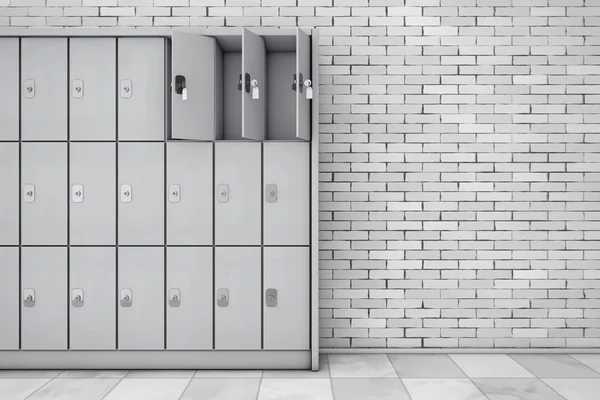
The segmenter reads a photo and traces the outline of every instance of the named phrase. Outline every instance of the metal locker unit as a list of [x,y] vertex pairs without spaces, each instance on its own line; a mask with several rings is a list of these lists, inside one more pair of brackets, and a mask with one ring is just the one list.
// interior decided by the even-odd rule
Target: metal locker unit
[[19,255],[19,247],[0,247],[0,321],[2,321],[2,329],[0,329],[0,350],[15,350],[19,349]]
[[164,309],[165,305],[164,270],[164,247],[130,247],[126,248],[122,247],[118,249],[118,285],[119,289],[118,298],[119,303],[118,320],[118,347],[122,350],[153,350],[164,349]]
[[22,282],[21,305],[21,334],[22,350],[67,350],[67,310],[68,306],[67,269],[67,247],[23,247],[21,251],[22,257],[21,270]]
[[0,38],[0,86],[2,89],[0,93],[0,141],[7,140],[19,140],[19,42],[19,38]]
[[263,38],[253,33],[246,29],[243,29],[242,38],[242,78],[244,86],[242,92],[242,137],[246,139],[259,140],[264,140],[266,131],[266,125],[265,121],[266,117],[266,50]]
[[165,137],[166,109],[166,90],[165,59],[166,47],[164,38],[118,38],[118,45],[118,134],[119,140],[136,140],[163,141]]
[[0,245],[19,245],[19,143],[5,143],[0,142],[0,238]]
[[213,288],[213,247],[168,247],[167,253],[167,350],[210,350],[213,346],[213,302],[212,298]]
[[215,252],[215,350],[257,350],[261,348],[261,248],[237,247],[216,247]]
[[179,139],[212,140],[221,138],[223,134],[223,101],[222,97],[223,87],[223,54],[221,49],[214,38],[191,33],[173,32],[172,41],[172,92],[172,138]]
[[69,296],[70,318],[70,350],[114,350],[116,346],[116,249],[112,247],[70,247],[70,289]]
[[269,350],[306,350],[310,348],[309,342],[310,320],[310,302],[309,298],[310,290],[309,280],[310,252],[308,247],[264,247],[264,275],[263,288],[264,316],[264,349]]
[[264,180],[264,203],[263,207],[264,229],[264,245],[309,245],[310,237],[310,168],[309,143],[299,142],[268,142],[264,142],[264,166],[263,170]]
[[67,143],[22,143],[21,167],[22,177],[21,235],[23,245],[67,245],[67,158]]
[[213,150],[213,143],[181,142],[167,142],[167,245],[212,245],[213,241]]
[[70,245],[116,245],[116,143],[87,143],[81,142],[79,143],[70,143]]
[[116,140],[116,38],[70,38],[70,49],[70,136],[70,140]]
[[120,245],[164,245],[164,143],[118,143],[118,150],[119,201],[118,214],[118,241]]
[[68,51],[66,38],[22,38],[21,43],[21,128],[22,140],[66,140],[68,131],[67,114],[67,98],[68,82],[67,69]]
[[261,245],[261,143],[226,142],[215,142],[215,244],[220,245]]

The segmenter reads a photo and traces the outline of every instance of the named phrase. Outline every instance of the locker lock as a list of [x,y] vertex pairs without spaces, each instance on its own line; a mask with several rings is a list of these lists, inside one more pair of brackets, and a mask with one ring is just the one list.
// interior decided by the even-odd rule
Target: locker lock
[[226,184],[219,184],[217,187],[217,201],[220,203],[227,203],[229,199],[229,186]]
[[179,307],[181,303],[181,294],[179,289],[170,289],[168,293],[168,302],[170,307]]
[[131,98],[132,94],[132,81],[128,79],[122,79],[120,83],[120,94],[122,98]]
[[179,203],[181,198],[181,190],[180,185],[176,184],[173,184],[169,186],[168,198],[171,203]]
[[30,79],[26,79],[23,83],[23,94],[25,98],[34,98],[35,96],[35,81]]
[[77,79],[76,79],[72,81],[72,89],[73,87],[72,94],[73,98],[83,98],[84,92],[84,85],[83,80]]
[[182,96],[182,100],[187,100],[187,93],[186,80],[185,76],[179,75],[178,74],[175,78],[175,90],[176,94],[178,94]]
[[33,289],[24,289],[23,298],[23,303],[24,307],[34,307],[35,305],[35,290]]
[[120,295],[120,303],[122,307],[131,307],[132,303],[132,290],[130,289],[122,289]]
[[309,99],[313,99],[313,91],[312,82],[310,79],[306,79],[303,83],[303,84],[306,88],[306,98]]
[[257,100],[255,99],[259,99],[260,96],[259,95],[258,81],[255,79],[254,78],[251,82],[252,92],[252,99]]
[[132,186],[129,184],[125,184],[121,185],[121,191],[120,196],[122,204],[123,203],[130,203],[132,200]]
[[265,188],[265,198],[267,203],[276,203],[278,198],[278,188],[276,184],[267,184]]
[[24,187],[23,194],[24,202],[27,203],[33,203],[35,200],[35,186],[32,184],[25,184]]
[[84,294],[83,289],[73,289],[72,294],[72,303],[73,307],[82,307],[84,304]]
[[269,307],[276,307],[277,305],[277,297],[278,299],[277,289],[272,289],[272,288],[266,290],[266,306]]
[[74,203],[82,203],[84,198],[84,190],[83,185],[79,184],[74,184],[72,190],[72,199]]
[[229,294],[228,289],[222,288],[217,290],[217,305],[220,307],[228,307],[229,303]]

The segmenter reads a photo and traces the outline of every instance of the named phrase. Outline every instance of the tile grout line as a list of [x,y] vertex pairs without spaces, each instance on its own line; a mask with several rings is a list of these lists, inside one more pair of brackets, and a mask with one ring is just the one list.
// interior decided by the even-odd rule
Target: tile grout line
[[126,374],[122,377],[120,379],[117,383],[117,384],[112,387],[102,398],[102,400],[106,399],[110,393],[112,393],[116,387],[120,385],[123,380],[129,375],[130,371],[129,369]]
[[462,369],[458,363],[447,353],[444,353],[450,360],[465,376],[469,381],[482,395],[485,399],[489,400],[489,397],[477,386],[473,380],[464,369]]
[[30,398],[35,394],[45,387],[53,381],[61,374],[65,371],[63,369],[62,371],[57,374],[57,375],[50,379],[48,381],[38,388],[33,392],[24,398],[24,400],[26,400]]
[[192,382],[193,381],[197,371],[195,371],[191,378],[190,378],[188,383],[184,389],[181,394],[178,398],[180,400],[182,399]]
[[393,363],[390,357],[390,353],[386,353],[386,356],[388,360],[395,372],[398,378],[408,397],[408,400],[413,400],[411,395],[408,390],[403,380],[400,376]]

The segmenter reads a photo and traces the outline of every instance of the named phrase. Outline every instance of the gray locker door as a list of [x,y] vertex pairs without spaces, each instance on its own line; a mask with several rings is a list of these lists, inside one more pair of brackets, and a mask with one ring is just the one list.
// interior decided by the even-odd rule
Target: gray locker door
[[19,143],[0,143],[0,241],[0,245],[19,245]]
[[164,247],[133,248],[127,248],[120,247],[118,260],[118,281],[119,293],[117,294],[119,303],[118,320],[118,337],[119,349],[126,350],[153,350],[164,349],[164,308],[165,304],[164,277]]
[[261,143],[216,142],[215,147],[215,244],[220,245],[261,245]]
[[263,208],[264,218],[264,244],[269,245],[309,245],[310,233],[310,175],[309,143],[301,142],[264,142],[264,204]]
[[264,247],[264,274],[263,293],[264,315],[264,346],[265,350],[309,350],[310,319],[309,302],[310,289],[309,284],[309,275],[310,255],[308,247],[298,247],[290,248],[280,247],[274,248]]
[[116,147],[115,143],[70,143],[70,245],[116,245]]
[[0,141],[5,140],[19,140],[19,38],[1,38],[0,41],[0,71],[0,86],[2,89],[0,92]]
[[165,41],[161,38],[118,38],[118,45],[118,134],[119,140],[138,140],[161,141],[165,138],[165,46]]
[[116,38],[70,38],[70,140],[116,140]]
[[22,251],[22,264],[21,268],[22,280],[21,307],[21,332],[22,350],[67,350],[67,317],[68,299],[67,276],[67,247],[24,247]]
[[257,247],[253,248],[230,247],[226,248],[216,248],[215,273],[215,349],[220,350],[260,350],[261,344],[261,248]]
[[213,301],[212,297],[213,289],[213,252],[212,247],[170,247],[167,251],[167,350],[211,350],[213,345]]
[[118,156],[119,191],[118,240],[120,245],[164,245],[164,143],[119,143]]
[[67,38],[22,38],[21,43],[21,132],[23,140],[67,140],[67,92],[68,88],[67,65]]
[[22,240],[22,245],[67,245],[67,239],[67,143],[22,143],[22,206],[21,210]]
[[[216,108],[224,106],[216,103],[216,90],[223,91],[221,78],[219,86],[217,76],[223,73],[216,70],[218,57],[222,57],[222,53],[214,38],[191,33],[173,32],[172,39],[172,138],[179,139],[214,140],[220,136],[219,125],[216,120],[218,114]],[[183,92],[176,93],[177,76],[184,77],[185,81],[185,101]]]
[[0,247],[0,321],[2,321],[2,329],[0,329],[0,350],[17,350],[19,347],[19,248],[15,247]]
[[266,115],[266,94],[267,90],[266,73],[266,49],[263,38],[255,34],[244,28],[242,38],[242,74],[245,85],[248,76],[251,81],[256,80],[258,84],[258,99],[254,98],[252,87],[247,94],[244,84],[242,92],[242,137],[246,139],[261,140],[265,137],[266,127],[265,119]]
[[70,318],[70,349],[77,350],[114,350],[116,346],[116,249],[112,247],[70,247],[70,289],[69,296]]
[[167,146],[167,245],[212,245],[213,219],[213,199],[212,195],[213,175],[213,143],[169,142]]
[[[296,90],[296,138],[310,141],[311,124],[310,107],[311,101],[307,97],[307,87],[303,85],[301,90]],[[301,76],[304,81],[311,79],[311,54],[310,39],[308,35],[299,28],[297,28],[296,47],[296,73],[299,80]]]

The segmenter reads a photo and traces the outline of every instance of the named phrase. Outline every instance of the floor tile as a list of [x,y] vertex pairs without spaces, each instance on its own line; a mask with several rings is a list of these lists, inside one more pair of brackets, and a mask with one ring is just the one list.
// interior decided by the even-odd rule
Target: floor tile
[[126,379],[135,378],[140,378],[144,379],[149,378],[158,378],[181,379],[188,378],[190,379],[195,376],[196,370],[132,370],[127,374]]
[[54,379],[31,396],[26,399],[28,400],[102,400],[120,381],[120,379],[90,379],[74,378],[72,379]]
[[0,379],[0,400],[23,400],[42,387],[50,381],[50,379],[42,378],[17,378],[13,379]]
[[183,400],[256,400],[260,384],[260,379],[230,379],[226,378],[222,379],[193,379],[181,398]]
[[534,376],[524,368],[508,356],[504,354],[453,354],[449,356],[465,373],[469,378],[533,378]]
[[181,396],[190,382],[190,379],[166,379],[124,379],[106,396],[104,400],[178,400]]
[[332,378],[389,378],[398,377],[391,363],[386,355],[380,354],[355,354],[351,355],[335,354],[329,354],[329,366]]
[[343,379],[333,379],[332,382],[333,391],[335,400],[363,400],[367,399],[372,400],[411,400],[401,381],[397,378],[367,378],[359,379],[345,378]]
[[442,354],[392,354],[388,356],[400,378],[462,378],[466,376],[462,371],[452,360],[448,355]]
[[321,355],[320,360],[320,367],[319,371],[315,372],[308,370],[265,370],[263,373],[263,378],[330,378],[328,359],[326,355]]
[[194,378],[256,378],[260,379],[262,377],[263,371],[259,370],[199,370],[195,372]]
[[541,381],[535,378],[533,379],[472,379],[475,384],[489,400],[564,400],[564,398],[558,394],[548,386]]
[[600,373],[600,354],[573,354],[570,356],[587,366]]
[[53,378],[57,376],[64,371],[61,370],[0,370],[0,379],[7,378]]
[[536,376],[540,378],[600,378],[600,375],[590,368],[582,364],[570,356],[561,354],[548,354],[544,355],[532,354],[516,354],[510,356],[516,361]]
[[600,398],[600,379],[587,379],[544,379],[542,380],[567,400],[592,400]]
[[414,379],[411,378],[402,380],[408,392],[413,400],[487,400],[486,398],[472,382],[468,379]]
[[127,370],[67,370],[58,375],[57,379],[70,378],[80,378],[93,379],[116,378],[122,378],[126,376],[129,371]]
[[261,383],[258,400],[333,400],[331,384],[329,379],[282,379],[277,378],[273,379],[263,379]]

